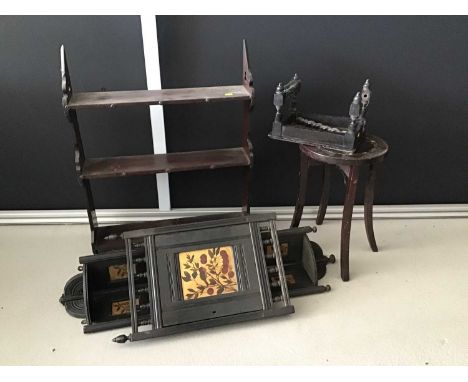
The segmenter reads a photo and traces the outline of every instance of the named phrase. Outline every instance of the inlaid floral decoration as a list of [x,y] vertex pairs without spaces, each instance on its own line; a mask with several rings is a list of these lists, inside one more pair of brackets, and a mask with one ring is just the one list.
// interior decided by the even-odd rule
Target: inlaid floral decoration
[[237,292],[238,288],[237,276],[235,270],[233,247],[229,246],[221,247],[179,253],[179,260],[182,283],[183,295],[184,300],[196,299],[213,296]]

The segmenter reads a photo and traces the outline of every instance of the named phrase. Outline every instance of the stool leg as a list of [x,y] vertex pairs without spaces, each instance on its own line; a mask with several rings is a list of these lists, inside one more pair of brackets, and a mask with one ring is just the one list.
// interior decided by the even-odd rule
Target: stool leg
[[369,244],[373,252],[378,252],[378,248],[376,242],[374,234],[373,225],[373,208],[374,192],[376,173],[376,166],[373,164],[369,164],[369,173],[368,178],[366,183],[364,207],[365,225],[366,232]]
[[293,218],[291,223],[291,227],[298,227],[302,216],[304,204],[305,204],[305,199],[307,187],[308,174],[309,164],[309,159],[304,153],[300,152],[300,161],[299,182],[299,186],[297,198]]
[[319,208],[316,220],[316,225],[322,225],[326,212],[328,204],[329,199],[330,181],[330,166],[326,164],[322,166],[322,190]]
[[341,275],[342,281],[349,281],[349,254],[350,236],[352,216],[358,180],[359,168],[358,166],[346,166],[347,174],[346,193],[343,212],[341,234],[341,246],[340,255]]

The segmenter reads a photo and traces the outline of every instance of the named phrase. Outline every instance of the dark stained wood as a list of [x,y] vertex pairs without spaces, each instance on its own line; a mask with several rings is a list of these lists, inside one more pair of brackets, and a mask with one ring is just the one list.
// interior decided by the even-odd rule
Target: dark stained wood
[[364,212],[364,216],[366,233],[370,247],[374,252],[378,252],[378,248],[376,243],[373,226],[373,207],[374,193],[376,174],[376,165],[371,164],[369,167],[369,171],[365,189]]
[[191,322],[186,324],[167,326],[157,330],[158,331],[152,331],[138,332],[132,335],[132,341],[142,340],[161,337],[176,334],[184,333],[190,331],[196,331],[210,327],[215,327],[230,324],[263,319],[265,318],[276,317],[294,313],[294,306],[290,305],[286,306],[276,306],[269,310],[261,310],[245,313],[240,313],[236,315],[230,315],[214,318],[209,320],[207,326],[207,321],[199,321]]
[[[250,116],[251,102],[247,101],[243,101],[243,114],[242,131],[241,142],[244,149],[250,157],[250,166],[244,168],[243,181],[242,208],[243,213],[250,213],[250,196],[251,174],[252,167],[253,161],[253,147],[249,137],[250,129]],[[246,50],[245,41],[244,42],[244,60],[246,59],[245,54]],[[244,70],[245,68],[245,61],[244,63]]]
[[[281,301],[282,308],[291,306],[275,223],[276,214],[263,214],[251,215],[245,214],[235,218],[222,219],[171,226],[124,232],[122,236],[126,244],[126,251],[132,332],[130,336],[123,335],[116,337],[113,341],[122,343],[129,339],[132,341],[162,335],[164,330],[179,327],[182,332],[189,324],[205,322],[205,327],[212,326],[217,318],[230,317],[234,323],[243,316],[252,312],[258,314],[276,311],[279,305],[274,301]],[[190,250],[202,243],[233,243],[233,239],[238,249],[236,260],[236,270],[239,275],[239,293],[235,293],[228,297],[222,295],[223,289],[218,289],[217,294],[198,302],[198,294],[190,301],[186,301],[190,296],[183,294],[182,285],[172,278],[180,266],[178,253],[184,249]],[[149,297],[150,321],[144,318],[146,313],[137,302],[141,294],[137,291],[139,287],[134,279],[137,269],[132,269],[135,258],[135,244],[139,245],[144,240],[145,257],[143,261],[146,265],[142,286]],[[270,233],[275,259],[276,275],[280,283],[281,295],[274,299],[268,275],[262,241],[262,231]],[[151,329],[143,327],[151,324]]]
[[81,182],[86,194],[86,200],[88,220],[90,225],[91,233],[92,237],[94,235],[97,228],[98,228],[98,224],[96,212],[95,207],[94,200],[89,180],[85,179],[81,179]]
[[248,56],[248,49],[246,40],[244,38],[243,43],[243,75],[242,82],[244,86],[249,93],[251,97],[250,98],[250,108],[252,108],[253,107],[254,99],[253,76],[250,68]]
[[253,78],[249,65],[247,45],[245,38],[243,41],[243,64],[242,83],[245,89],[250,94],[250,99],[243,102],[243,116],[242,120],[241,143],[244,149],[250,155],[250,165],[244,168],[242,204],[242,211],[247,214],[250,213],[250,194],[251,178],[253,159],[253,147],[250,138],[250,112],[253,106],[254,97]]
[[249,189],[250,191],[251,177],[251,166],[246,166],[244,169],[244,187],[242,197],[242,212],[248,214],[250,213],[250,194]]
[[93,92],[73,93],[68,103],[67,107],[73,109],[99,107],[109,107],[131,105],[160,105],[173,104],[194,103],[241,100],[251,100],[251,93],[244,85],[236,85],[232,86],[223,86],[192,88],[186,88],[155,90],[118,91],[102,92]]
[[309,157],[322,163],[326,163],[334,165],[361,165],[364,163],[374,163],[383,161],[389,148],[387,143],[382,139],[376,136],[371,135],[367,135],[366,140],[361,145],[359,151],[352,154],[347,154],[335,151],[318,146],[300,145],[300,149]]
[[319,208],[317,215],[316,222],[317,225],[322,225],[326,212],[328,204],[329,199],[330,181],[330,165],[326,164],[322,166],[322,190]]
[[[369,177],[366,184],[365,202],[364,207],[366,232],[370,247],[374,252],[378,251],[374,235],[372,214],[376,173],[376,166],[384,160],[389,148],[386,142],[379,137],[368,135],[365,142],[361,146],[359,151],[353,154],[346,154],[315,146],[305,145],[299,145],[299,150],[301,154],[300,184],[293,218],[290,227],[296,227],[300,224],[305,198],[308,173],[308,167],[316,165],[325,165],[325,168],[330,168],[330,165],[334,165],[340,169],[345,177],[347,186],[343,214],[341,238],[341,272],[343,281],[349,281],[349,249],[351,222],[359,167],[367,164],[370,168]],[[317,218],[317,225],[322,224],[327,209],[329,190],[329,176],[324,168],[321,200]],[[307,169],[303,166],[307,162]]]
[[341,270],[341,277],[343,281],[349,281],[349,252],[350,236],[352,217],[353,210],[358,180],[359,168],[358,166],[350,166],[349,168],[346,189],[346,193],[343,211],[341,234],[340,262]]
[[249,166],[251,162],[249,154],[242,147],[235,148],[200,151],[147,155],[128,156],[105,158],[98,158],[88,159],[84,162],[81,177],[85,179],[140,175],[162,173],[166,173],[218,168],[242,166]]
[[[112,240],[104,239],[108,227],[99,227],[95,211],[93,196],[89,179],[187,171],[223,168],[224,167],[244,167],[242,203],[242,211],[248,213],[250,209],[249,204],[249,193],[253,151],[252,145],[249,139],[250,123],[249,119],[254,97],[253,79],[248,60],[246,40],[243,40],[242,80],[240,85],[153,90],[86,92],[73,92],[64,45],[61,49],[61,72],[62,104],[66,118],[73,126],[75,138],[75,168],[86,194],[88,218],[91,230],[91,242],[94,254],[121,248],[123,243],[118,237]],[[105,158],[94,158],[86,159],[80,132],[76,109],[89,108],[100,108],[130,105],[157,105],[214,102],[219,101],[240,101],[244,102],[241,135],[241,147],[224,149],[190,152]],[[117,235],[113,226],[111,235]]]
[[[85,160],[85,155],[80,130],[76,111],[67,109],[66,106],[72,91],[72,87],[70,78],[65,50],[64,46],[62,45],[60,50],[61,56],[61,73],[62,77],[61,81],[62,93],[62,104],[65,108],[65,115],[68,121],[73,127],[74,136],[75,142],[74,146],[75,160],[75,170],[78,176],[81,174],[83,164]],[[87,213],[90,226],[92,241],[94,240],[94,236],[98,225],[95,209],[94,201],[91,188],[89,182],[84,179],[81,183],[85,191],[87,199]]]
[[299,185],[297,198],[293,218],[291,224],[291,228],[298,227],[302,216],[303,209],[305,202],[305,198],[306,194],[308,177],[309,167],[309,158],[302,152],[300,152],[300,162],[299,181]]
[[122,250],[125,248],[125,244],[121,236],[124,232],[130,231],[141,230],[158,227],[165,227],[191,223],[196,222],[203,222],[216,219],[224,219],[237,218],[246,214],[240,212],[235,212],[231,213],[224,213],[213,215],[207,215],[158,220],[129,223],[123,224],[97,227],[92,245],[96,253],[105,253],[116,250]]

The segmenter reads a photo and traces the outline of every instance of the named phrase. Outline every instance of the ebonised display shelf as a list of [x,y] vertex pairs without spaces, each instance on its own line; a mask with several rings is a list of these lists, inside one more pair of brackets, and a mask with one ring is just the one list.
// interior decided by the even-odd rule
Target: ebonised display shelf
[[[92,246],[94,254],[112,248],[122,248],[123,244],[118,235],[123,231],[119,226],[99,227],[96,216],[93,196],[89,180],[101,178],[131,176],[202,170],[210,170],[229,167],[244,167],[242,205],[242,212],[249,213],[249,194],[250,176],[253,154],[249,134],[250,127],[249,114],[252,107],[254,98],[253,79],[249,66],[246,42],[243,40],[243,73],[241,85],[153,90],[86,92],[73,93],[64,46],[61,47],[62,103],[67,118],[73,127],[75,139],[75,169],[85,191],[87,202],[87,211],[92,237]],[[86,158],[82,141],[76,110],[88,108],[111,108],[124,106],[182,104],[195,103],[224,102],[237,101],[243,102],[243,121],[241,131],[241,147],[187,152],[179,152],[163,154],[127,156],[99,158]],[[147,227],[148,223],[132,224],[132,228]],[[117,240],[110,244],[109,240]]]
[[[59,301],[64,305],[67,312],[74,317],[83,319],[83,333],[91,333],[118,328],[131,326],[131,322],[127,254],[125,248],[100,254],[80,257],[80,273],[70,278]],[[238,235],[231,236],[229,240],[233,243],[243,241],[250,236],[256,236],[255,244],[257,251],[251,257],[257,257],[257,267],[264,280],[265,291],[270,290],[265,297],[275,302],[281,302],[284,296],[278,270],[284,268],[284,277],[290,297],[294,297],[326,292],[330,290],[330,285],[318,285],[319,280],[326,274],[327,264],[336,262],[333,255],[325,256],[319,245],[308,238],[307,234],[316,231],[313,227],[291,228],[279,231],[268,228],[264,230],[249,229],[249,234],[244,235],[243,239]],[[214,232],[207,234],[207,226],[220,229],[220,233],[225,240],[236,226],[248,222],[253,225],[274,218],[274,215],[255,215],[239,213],[225,213],[184,218],[160,220],[144,229],[140,226],[135,233],[130,225],[126,225],[123,237],[136,234],[141,237],[140,241],[132,239],[131,251],[135,264],[131,269],[140,276],[134,280],[135,290],[139,294],[138,306],[145,307],[149,297],[145,291],[148,274],[140,278],[148,270],[143,261],[148,242],[143,239],[145,232],[166,234],[173,238],[185,231],[185,239],[177,241],[177,246],[188,239],[196,241],[195,247],[217,246]],[[177,275],[188,268],[177,261],[170,276],[173,280],[171,290],[179,289],[183,280]],[[272,233],[277,237],[278,251],[281,255],[282,265],[278,266]],[[151,318],[147,310],[138,312],[139,320],[145,321]],[[168,249],[157,239],[156,254]],[[245,258],[245,251],[235,251],[238,259]],[[243,261],[238,261],[238,270],[245,266]],[[177,251],[165,254],[171,257],[181,252]],[[206,283],[200,277],[201,291]],[[160,272],[166,272],[168,266],[162,266]],[[201,236],[206,237],[205,243],[200,240]],[[267,317],[260,313],[256,318]],[[256,270],[251,269],[255,278]],[[213,309],[209,313],[211,321]],[[229,275],[229,271],[225,269],[225,274]],[[209,300],[215,297],[214,292]],[[157,277],[163,283],[163,278]]]
[[[130,313],[132,334],[116,336],[113,341],[119,343],[142,340],[227,324],[279,316],[294,313],[294,308],[290,300],[275,223],[276,214],[248,214],[235,217],[214,217],[210,220],[174,226],[152,228],[126,232],[122,235],[126,243],[126,263],[128,290],[125,310]],[[273,250],[274,273],[279,281],[274,283],[278,291],[272,292],[263,247],[262,232],[268,232]]]

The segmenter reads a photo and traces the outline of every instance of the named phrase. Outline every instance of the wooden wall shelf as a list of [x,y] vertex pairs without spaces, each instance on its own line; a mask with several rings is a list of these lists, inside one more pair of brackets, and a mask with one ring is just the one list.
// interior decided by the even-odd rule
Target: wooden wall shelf
[[[249,194],[250,176],[253,154],[249,136],[249,114],[253,104],[254,92],[252,75],[249,67],[246,42],[243,40],[243,64],[242,81],[241,85],[152,90],[86,92],[73,93],[64,46],[61,47],[62,103],[68,121],[72,124],[75,138],[75,167],[86,195],[88,217],[92,235],[92,247],[94,253],[122,247],[123,243],[118,236],[119,229],[115,227],[111,229],[99,226],[97,221],[93,196],[89,180],[100,178],[118,177],[202,170],[210,170],[229,167],[244,167],[244,191],[241,199],[243,213],[249,213]],[[76,110],[87,108],[111,108],[119,106],[183,104],[213,102],[231,102],[240,101],[244,103],[243,111],[244,115],[241,130],[241,147],[174,153],[98,158],[86,159]]]

